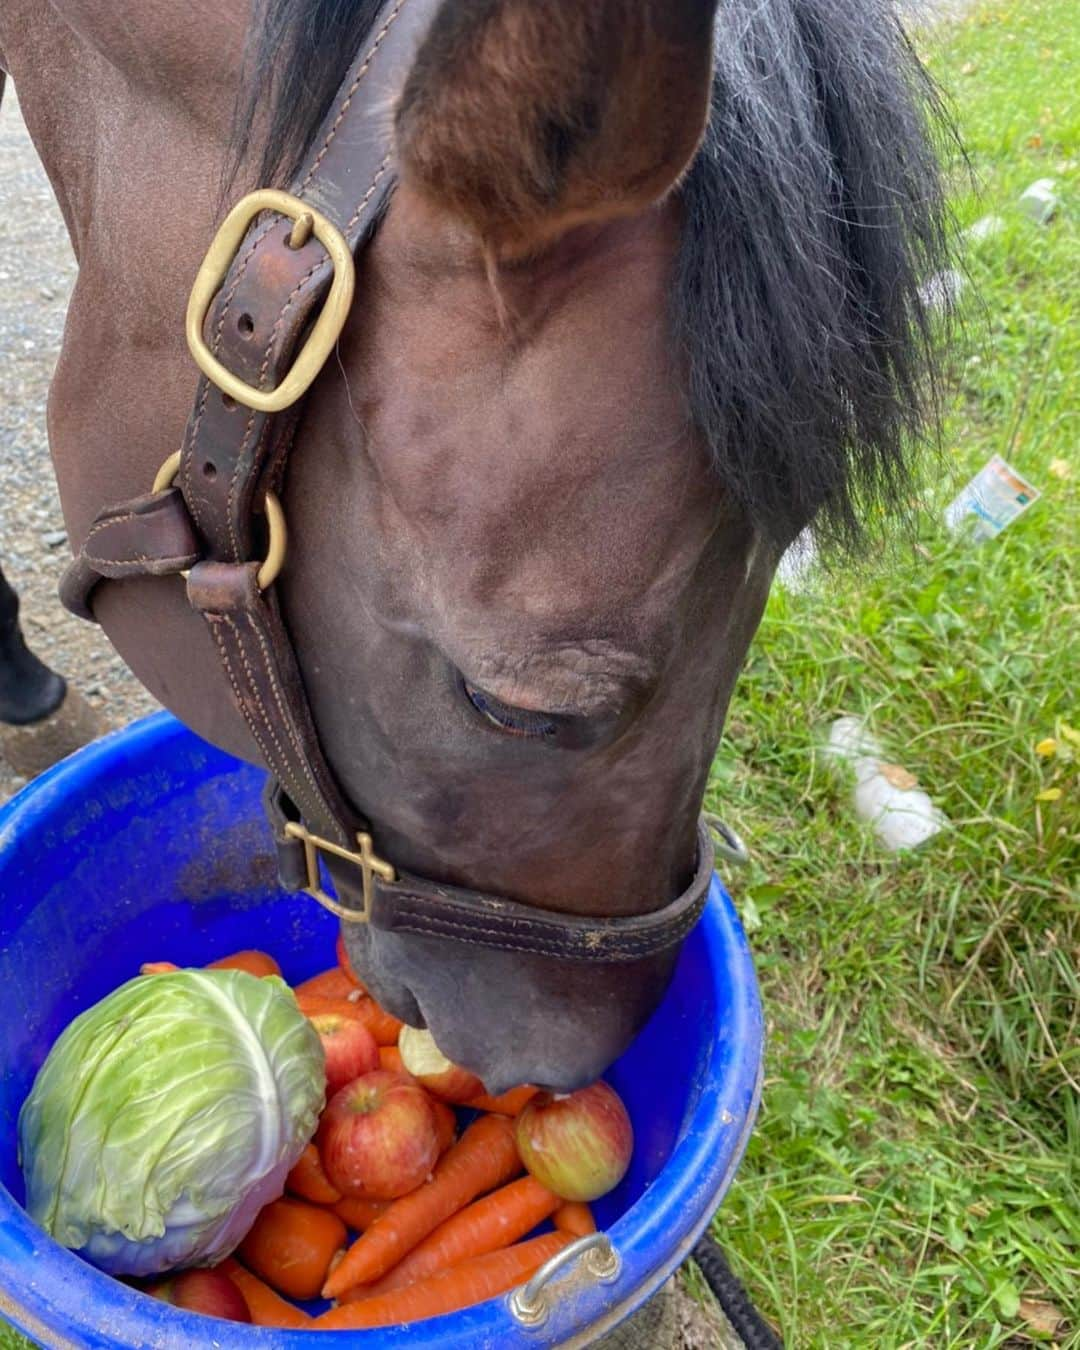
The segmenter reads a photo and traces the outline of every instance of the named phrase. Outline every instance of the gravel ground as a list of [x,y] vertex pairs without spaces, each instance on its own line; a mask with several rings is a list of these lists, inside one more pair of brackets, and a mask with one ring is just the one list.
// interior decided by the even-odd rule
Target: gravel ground
[[[65,613],[56,596],[57,583],[70,556],[46,436],[46,395],[62,336],[65,311],[77,270],[64,226],[49,184],[18,113],[17,102],[9,84],[0,107],[0,323],[0,564],[22,600],[23,629],[29,644],[43,660],[66,677],[111,724],[118,726],[155,709],[159,705],[135,680],[100,630]],[[22,781],[0,757],[0,802],[22,785]]]

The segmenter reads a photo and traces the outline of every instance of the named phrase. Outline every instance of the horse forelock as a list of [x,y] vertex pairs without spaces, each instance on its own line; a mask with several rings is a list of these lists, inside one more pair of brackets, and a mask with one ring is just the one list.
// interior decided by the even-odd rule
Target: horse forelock
[[[950,238],[937,152],[955,140],[934,88],[896,18],[894,0],[725,0],[719,10],[711,119],[699,154],[679,186],[684,222],[671,293],[671,333],[685,365],[689,413],[707,442],[717,474],[762,534],[780,548],[811,521],[821,541],[850,555],[888,516],[907,513],[916,454],[935,439],[938,406],[935,368],[949,317],[929,313],[925,282],[949,264]],[[234,167],[250,155],[264,184],[285,184],[293,177],[352,59],[372,28],[381,0],[256,0],[231,148]],[[499,0],[447,0],[489,6]]]

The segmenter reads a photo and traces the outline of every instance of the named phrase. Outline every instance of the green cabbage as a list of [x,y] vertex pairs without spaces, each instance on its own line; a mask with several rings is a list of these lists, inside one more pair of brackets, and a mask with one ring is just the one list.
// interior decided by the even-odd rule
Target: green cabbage
[[282,1193],[286,1175],[315,1131],[325,1092],[324,1054],[318,1035],[285,984],[275,977],[257,978],[241,970],[188,970],[133,979],[72,1021],[53,1046],[19,1115],[19,1140],[30,1216],[59,1242],[112,1274],[144,1275],[195,1264],[213,1264],[228,1255],[246,1234],[261,1207]]

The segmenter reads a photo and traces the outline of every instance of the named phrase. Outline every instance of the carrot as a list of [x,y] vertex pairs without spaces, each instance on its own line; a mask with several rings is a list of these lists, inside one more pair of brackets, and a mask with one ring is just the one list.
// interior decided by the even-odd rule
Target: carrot
[[156,975],[175,972],[181,969],[177,964],[168,961],[144,962],[140,967],[140,975]]
[[429,1098],[435,1120],[439,1146],[439,1155],[444,1154],[451,1146],[455,1140],[457,1125],[457,1118],[453,1109],[447,1104],[434,1098]]
[[282,977],[281,967],[273,957],[262,951],[248,949],[236,952],[207,964],[206,969],[233,969],[242,970],[259,977],[271,975]]
[[537,1094],[538,1089],[530,1085],[521,1085],[495,1098],[485,1095],[477,1096],[462,1104],[478,1110],[509,1116],[517,1116],[530,1099]]
[[299,1008],[308,1017],[324,1014],[337,1014],[350,1019],[363,1022],[364,1018],[359,1006],[365,999],[355,1001],[339,997],[330,997],[323,994],[301,992],[297,989],[293,991]]
[[596,1232],[596,1226],[590,1206],[583,1202],[563,1202],[554,1213],[553,1222],[555,1229],[576,1238],[584,1237]]
[[377,1283],[358,1287],[343,1297],[345,1301],[378,1296],[416,1282],[475,1257],[504,1248],[524,1237],[561,1205],[561,1199],[530,1176],[525,1176],[476,1201],[446,1220]]
[[343,934],[339,931],[335,946],[335,951],[339,966],[356,987],[365,989],[364,983],[357,974],[351,963],[344,943]]
[[349,1228],[362,1232],[366,1231],[389,1207],[392,1201],[371,1199],[360,1196],[346,1196],[332,1206],[334,1211],[346,1224]]
[[344,999],[355,1002],[364,996],[363,992],[340,967],[335,966],[302,982],[294,987],[294,993],[299,997],[307,995]]
[[395,1046],[379,1046],[380,1068],[405,1075],[409,1073],[404,1067],[399,1049]]
[[537,1269],[569,1243],[569,1236],[553,1233],[479,1256],[411,1285],[374,1297],[344,1304],[313,1319],[311,1330],[359,1329],[372,1328],[411,1322],[472,1306],[508,1291],[528,1279]]
[[280,1293],[288,1297],[302,1300],[317,1297],[335,1254],[345,1246],[347,1234],[343,1221],[333,1211],[288,1198],[272,1202],[263,1208],[239,1249],[242,1259],[252,1270]]
[[232,1280],[245,1298],[254,1324],[266,1327],[302,1329],[310,1326],[313,1320],[311,1316],[281,1297],[265,1283],[233,1259],[229,1258],[218,1267]]
[[323,1297],[336,1298],[357,1284],[375,1282],[450,1215],[480,1195],[509,1180],[521,1170],[511,1122],[495,1115],[479,1117],[438,1163],[431,1179],[393,1203],[351,1247],[323,1287]]
[[320,1205],[334,1205],[342,1198],[341,1194],[330,1182],[326,1176],[317,1147],[314,1143],[309,1143],[300,1158],[286,1177],[286,1188],[294,1194],[304,1199]]
[[353,1005],[359,1010],[364,1021],[379,1046],[388,1047],[396,1045],[403,1023],[380,1007],[370,996],[366,996]]
[[399,1020],[384,1011],[368,996],[363,996],[358,1000],[332,998],[312,993],[302,993],[296,989],[297,1005],[308,1018],[320,1013],[333,1013],[362,1022],[372,1034],[379,1047],[389,1048],[395,1046],[402,1024]]

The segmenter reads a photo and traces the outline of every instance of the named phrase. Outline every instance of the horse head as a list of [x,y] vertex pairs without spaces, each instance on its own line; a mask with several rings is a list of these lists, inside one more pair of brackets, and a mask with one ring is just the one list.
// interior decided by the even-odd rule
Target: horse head
[[[357,303],[333,369],[307,413],[289,478],[286,507],[298,544],[284,584],[284,606],[325,750],[347,793],[377,825],[382,852],[411,871],[571,914],[619,916],[657,911],[685,888],[695,868],[698,815],[729,697],[762,611],[777,557],[796,531],[823,512],[843,526],[862,476],[898,481],[918,332],[918,230],[930,220],[928,158],[884,172],[887,145],[920,145],[890,30],[847,14],[847,25],[815,26],[810,5],[768,4],[775,56],[760,6],[728,5],[715,34],[712,0],[535,3],[444,3],[416,58],[393,113],[401,180],[385,220],[361,264]],[[565,1088],[593,1079],[640,1028],[672,974],[674,949],[628,966],[587,966],[418,938],[408,943],[350,925],[346,936],[355,963],[386,1005],[409,1022],[429,1024],[444,1051],[498,1088],[525,1078]],[[825,84],[819,42],[838,69],[872,71],[880,88]],[[286,155],[284,96],[269,138]],[[782,88],[766,114],[770,77]]]
[[[444,0],[383,116],[392,120],[398,183],[376,235],[358,259],[357,296],[341,336],[306,405],[282,493],[291,542],[278,593],[324,753],[347,797],[372,823],[380,854],[412,873],[575,917],[650,915],[685,890],[699,862],[697,821],[726,710],[782,551],[805,525],[849,543],[868,504],[903,497],[910,449],[926,408],[923,374],[931,334],[919,287],[943,250],[941,197],[926,122],[927,87],[886,0],[547,0]],[[581,963],[348,925],[346,940],[354,964],[383,1003],[498,1091],[525,1079],[566,1090],[599,1076],[651,1014],[673,972],[677,947],[626,964]],[[371,0],[254,0],[232,149],[234,185],[287,184],[381,6]]]

